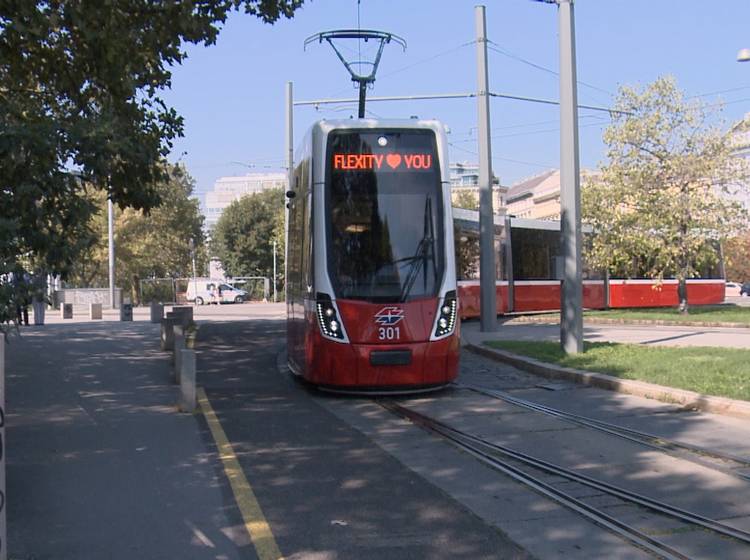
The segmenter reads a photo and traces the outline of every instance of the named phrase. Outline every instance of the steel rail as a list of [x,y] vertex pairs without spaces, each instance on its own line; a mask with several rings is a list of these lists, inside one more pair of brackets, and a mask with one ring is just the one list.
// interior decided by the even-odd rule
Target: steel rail
[[691,560],[687,556],[631,526],[620,521],[599,509],[589,505],[579,499],[572,496],[533,476],[478,449],[473,445],[466,443],[461,435],[455,434],[453,429],[442,427],[441,423],[436,423],[420,414],[390,402],[378,401],[381,406],[394,414],[405,418],[429,432],[437,434],[482,463],[505,474],[569,509],[583,516],[595,524],[614,533],[629,542],[665,560]]
[[727,525],[723,523],[642,495],[606,482],[601,481],[574,471],[491,442],[483,438],[469,434],[422,414],[391,402],[388,405],[410,419],[429,426],[436,431],[448,432],[462,438],[500,454],[551,474],[571,480],[661,513],[735,539],[750,545],[750,533]]
[[750,474],[745,474],[730,468],[718,465],[694,456],[687,456],[679,451],[688,452],[723,461],[736,463],[742,468],[750,468],[750,462],[746,459],[729,454],[725,454],[703,447],[678,441],[588,417],[563,411],[552,407],[516,397],[499,390],[486,388],[468,384],[453,383],[455,387],[465,389],[510,403],[520,407],[539,412],[568,421],[572,423],[598,430],[657,450],[679,459],[685,460],[746,481],[750,481]]

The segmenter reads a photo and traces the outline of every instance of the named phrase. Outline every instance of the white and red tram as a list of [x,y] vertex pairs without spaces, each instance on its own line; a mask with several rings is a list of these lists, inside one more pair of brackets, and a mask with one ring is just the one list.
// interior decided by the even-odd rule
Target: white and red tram
[[[556,221],[523,219],[507,216],[495,216],[495,243],[497,250],[496,304],[498,314],[559,310],[561,301],[562,247],[560,235],[560,223]],[[677,280],[669,279],[658,282],[652,279],[636,278],[608,278],[584,264],[585,279],[582,286],[583,306],[590,309],[658,307],[678,306]],[[476,318],[480,316],[479,250],[479,213],[454,207],[453,212],[457,235],[457,273],[461,318]],[[695,305],[723,303],[725,296],[725,283],[722,263],[718,263],[712,267],[704,267],[701,278],[689,279],[687,283],[688,301]],[[593,235],[590,229],[584,228],[584,234]]]
[[360,119],[316,122],[306,135],[297,154],[289,198],[286,299],[288,362],[294,373],[323,388],[344,391],[403,391],[436,389],[452,381],[457,374],[459,351],[459,328],[453,228],[445,130],[437,121]]

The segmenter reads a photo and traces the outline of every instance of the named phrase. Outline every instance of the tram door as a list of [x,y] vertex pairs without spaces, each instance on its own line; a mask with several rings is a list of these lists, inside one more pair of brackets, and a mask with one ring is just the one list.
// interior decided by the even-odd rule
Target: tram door
[[287,292],[287,349],[290,359],[299,370],[304,375],[305,359],[306,318],[305,307],[310,305],[309,298],[314,298],[311,269],[311,233],[312,190],[309,183],[310,175],[309,158],[300,163],[295,170],[293,190],[295,194],[290,203],[287,258],[288,287]]

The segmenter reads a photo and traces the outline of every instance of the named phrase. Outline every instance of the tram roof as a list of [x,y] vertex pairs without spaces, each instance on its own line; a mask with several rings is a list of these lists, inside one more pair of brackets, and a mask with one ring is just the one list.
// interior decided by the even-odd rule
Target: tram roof
[[[513,216],[508,216],[504,213],[493,215],[493,220],[496,232],[499,233],[506,225],[506,217],[510,218],[510,224],[511,228],[529,229],[555,231],[561,231],[560,221],[554,220],[542,220],[522,218],[517,218]],[[452,210],[454,220],[461,226],[471,230],[479,230],[479,211],[453,207]],[[590,225],[582,224],[582,232],[591,233],[593,229]]]
[[367,119],[322,119],[314,123],[312,127],[316,127],[328,131],[336,129],[368,129],[391,128],[427,128],[443,130],[446,128],[441,121],[434,119],[375,119],[369,118]]

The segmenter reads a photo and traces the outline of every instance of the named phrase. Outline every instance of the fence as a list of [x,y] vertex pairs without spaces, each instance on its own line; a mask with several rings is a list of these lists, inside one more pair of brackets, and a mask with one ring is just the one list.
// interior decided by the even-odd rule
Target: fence
[[[189,278],[156,278],[140,280],[139,285],[140,302],[144,304],[152,302],[171,303],[183,303],[187,301],[185,295],[188,285],[193,279]],[[271,280],[267,277],[239,277],[227,279],[225,283],[237,288],[246,290],[248,294],[248,300],[258,300],[269,301],[271,297]]]
[[177,293],[176,279],[172,278],[156,278],[154,279],[141,279],[139,282],[139,290],[140,302],[143,304],[152,302],[171,303],[177,301],[176,295]]

